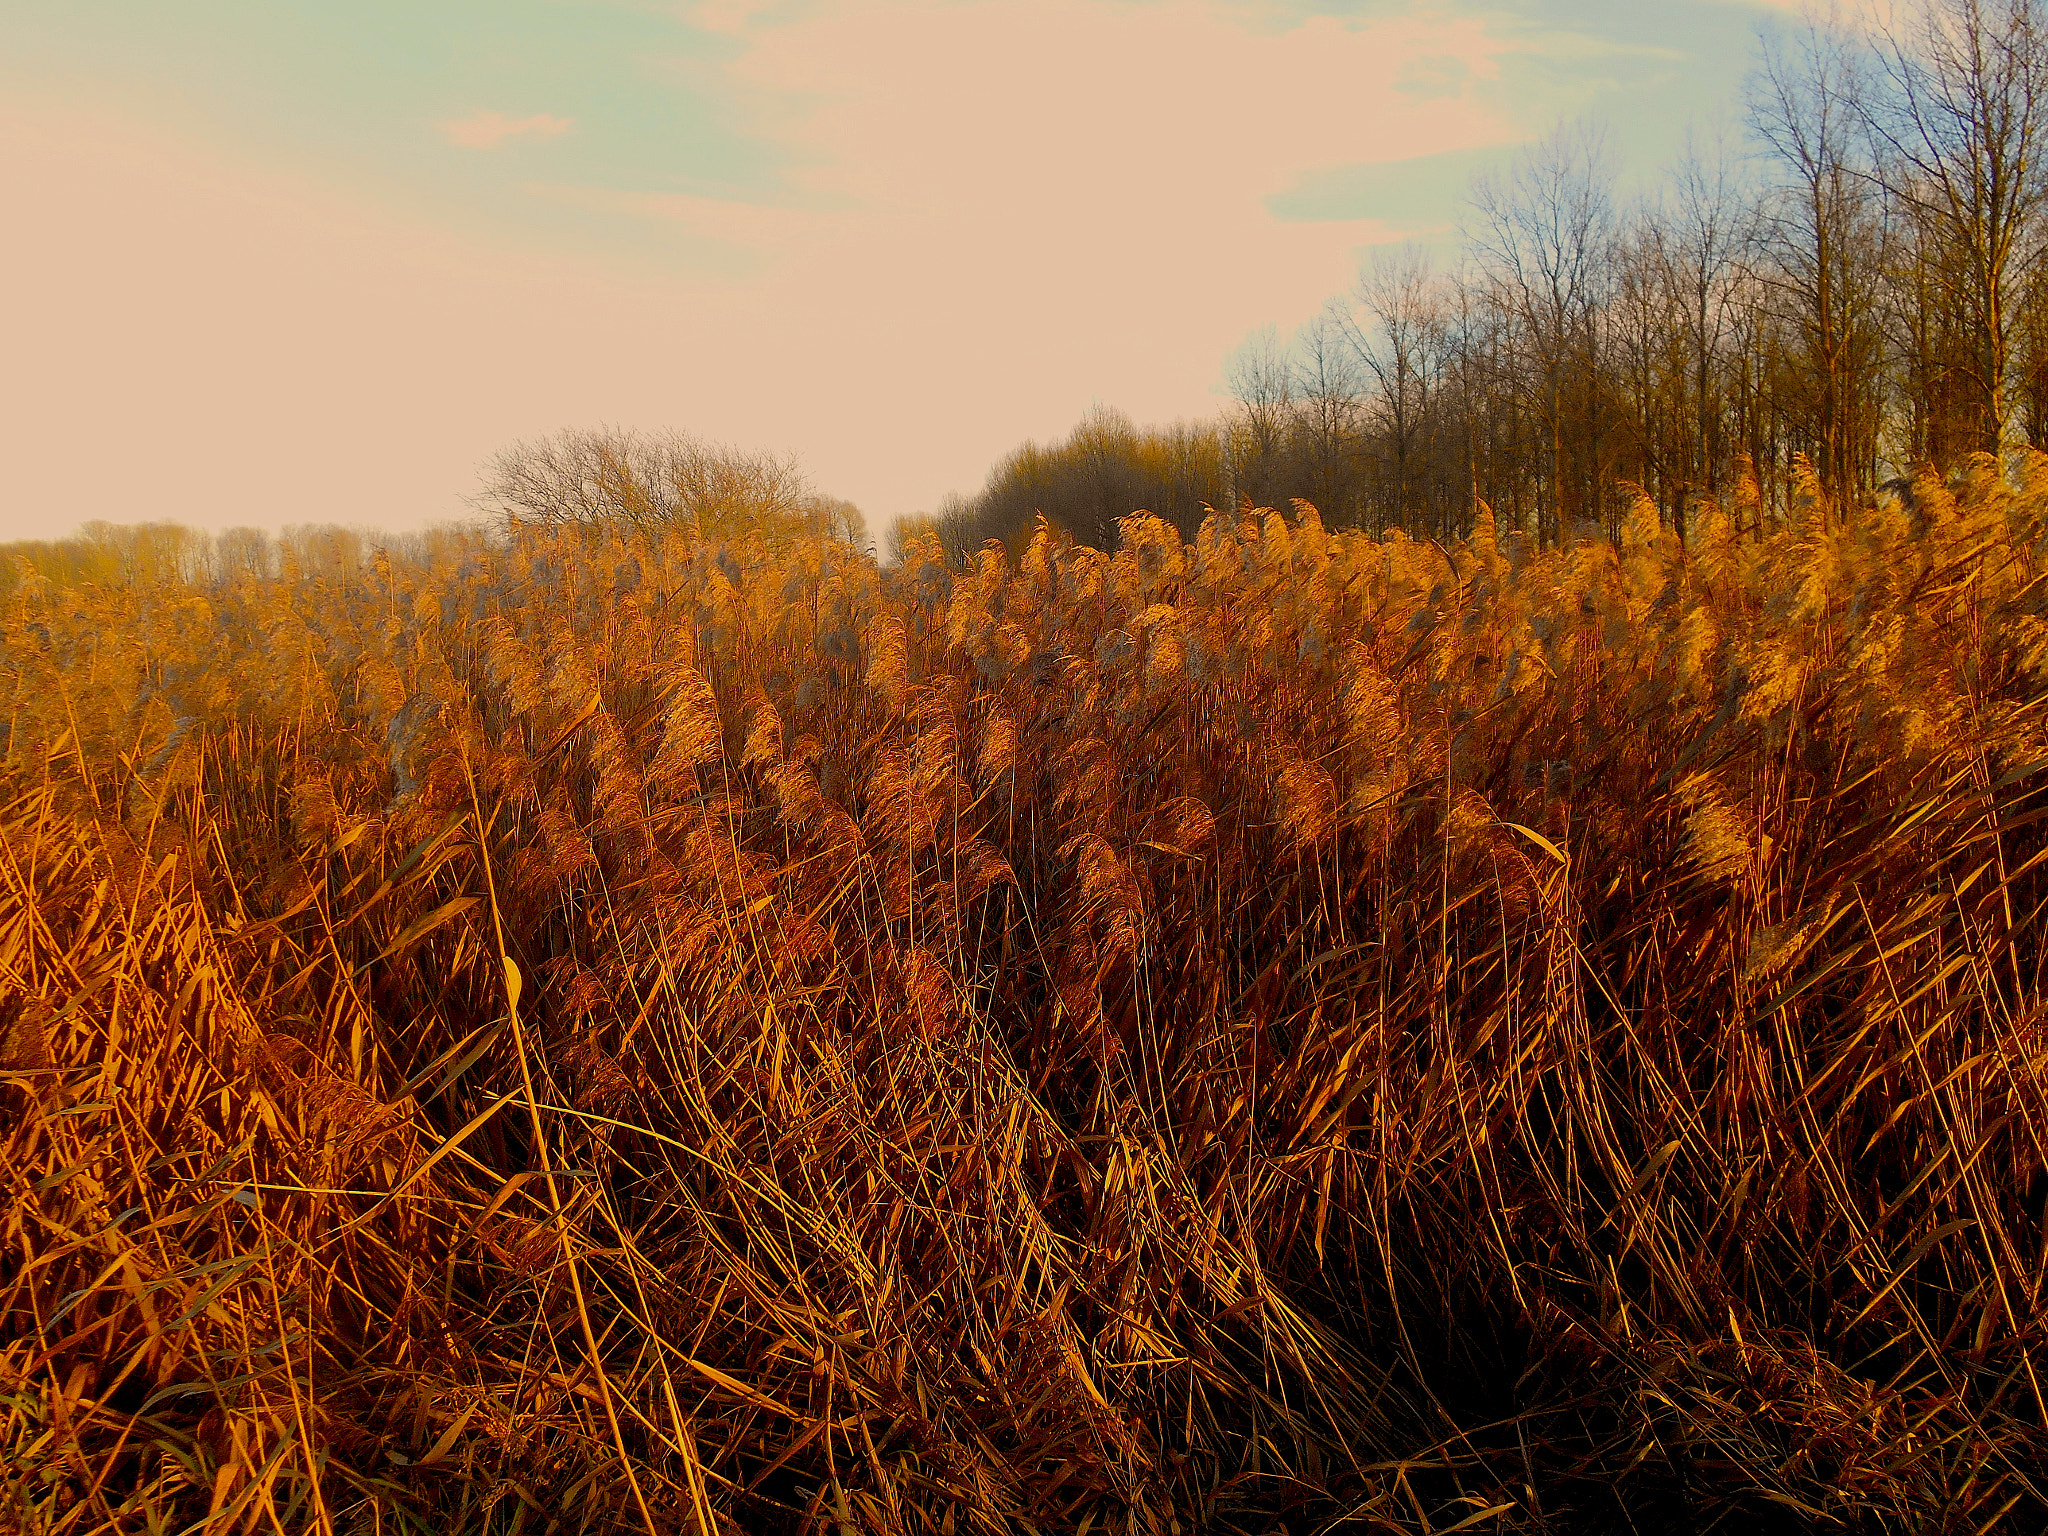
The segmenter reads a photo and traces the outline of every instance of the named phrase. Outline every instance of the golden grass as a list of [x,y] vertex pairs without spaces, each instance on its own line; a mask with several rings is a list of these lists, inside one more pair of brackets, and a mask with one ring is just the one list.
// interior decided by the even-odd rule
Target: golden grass
[[406,557],[287,559],[282,574],[78,584],[19,563],[4,602],[7,753],[0,813],[0,1404],[6,1526],[34,1532],[1117,1531],[1984,1529],[2048,1521],[2043,1355],[2048,1054],[2041,911],[2048,894],[2048,461],[2035,459],[1842,513],[1809,482],[1795,520],[1760,534],[1709,508],[1683,550],[1645,502],[1623,536],[1539,553],[1487,531],[1458,548],[1325,532],[1311,509],[1211,520],[1194,546],[1139,516],[1112,555],[1040,537],[955,573],[926,541],[889,572],[844,545],[708,545],[646,531],[451,535]]

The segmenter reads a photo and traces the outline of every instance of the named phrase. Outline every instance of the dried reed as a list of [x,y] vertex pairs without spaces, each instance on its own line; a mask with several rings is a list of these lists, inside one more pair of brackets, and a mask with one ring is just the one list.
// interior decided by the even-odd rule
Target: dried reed
[[1846,515],[1811,497],[1796,524],[1747,535],[1706,507],[1688,547],[1640,507],[1623,535],[1539,552],[1486,526],[1459,548],[1325,531],[1311,509],[1211,519],[1193,546],[1141,515],[1109,553],[1039,536],[959,572],[926,540],[889,572],[843,544],[711,544],[646,528],[453,535],[400,556],[288,551],[279,572],[76,584],[21,565],[4,598],[6,757],[0,784],[0,1393],[5,1525],[32,1532],[1100,1531],[1759,1529],[1978,1530],[2048,1522],[2048,1413],[2041,1398],[2048,1063],[2041,910],[2048,897],[2048,460],[1984,462]]

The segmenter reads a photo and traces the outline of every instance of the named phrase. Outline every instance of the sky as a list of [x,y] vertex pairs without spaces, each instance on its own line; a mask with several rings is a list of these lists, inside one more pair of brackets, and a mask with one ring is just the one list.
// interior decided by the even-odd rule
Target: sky
[[859,504],[873,529],[982,483],[992,463],[1023,439],[1060,437],[1096,402],[1152,423],[1215,413],[1226,356],[1261,325],[1289,332],[1349,285],[1374,246],[1415,239],[1452,251],[1470,176],[1580,113],[1606,123],[1626,176],[1647,184],[1694,128],[1740,123],[1741,82],[1770,6],[1733,0],[1535,0],[1419,5],[1340,0],[287,0],[0,0],[0,539],[56,537],[90,519],[265,527],[324,521],[401,530],[464,514],[488,458],[507,443],[577,426],[676,428],[746,448],[794,452],[818,488]]

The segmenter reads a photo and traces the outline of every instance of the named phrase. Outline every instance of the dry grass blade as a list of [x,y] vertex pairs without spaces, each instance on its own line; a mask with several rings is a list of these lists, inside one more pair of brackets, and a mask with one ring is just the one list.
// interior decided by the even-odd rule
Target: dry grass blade
[[37,1533],[871,1530],[879,1532],[1666,1529],[2016,1530],[2048,1523],[2042,1216],[2047,1195],[2048,477],[1978,467],[1896,504],[1743,536],[1709,518],[1690,549],[1639,505],[1622,538],[1538,551],[1488,528],[1455,549],[1325,530],[1311,509],[1211,519],[1192,546],[1143,516],[1105,553],[1040,530],[1017,568],[993,548],[961,570],[924,540],[892,571],[831,540],[706,539],[595,521],[189,581],[18,581],[0,594],[7,737],[0,783],[0,1525]]

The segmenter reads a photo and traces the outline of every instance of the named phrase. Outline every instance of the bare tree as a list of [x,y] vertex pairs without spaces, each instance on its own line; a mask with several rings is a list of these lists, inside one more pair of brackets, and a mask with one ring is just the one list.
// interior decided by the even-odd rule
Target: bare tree
[[1347,314],[1350,341],[1374,384],[1374,413],[1382,444],[1389,502],[1380,522],[1401,521],[1417,512],[1416,481],[1426,452],[1431,406],[1446,352],[1447,332],[1443,289],[1426,252],[1412,244],[1393,251],[1378,250],[1360,275],[1355,292],[1355,309]]
[[971,499],[957,492],[947,492],[931,512],[912,513],[897,518],[888,529],[882,554],[887,564],[894,566],[902,564],[913,541],[936,536],[949,564],[965,566],[981,545],[980,531],[976,524],[976,510]]
[[1609,257],[1612,271],[1604,296],[1603,390],[1619,405],[1629,444],[1613,467],[1676,511],[1688,476],[1689,443],[1678,425],[1691,419],[1683,408],[1690,372],[1674,231],[1661,207],[1645,204],[1624,221]]
[[774,535],[808,528],[822,516],[830,523],[830,510],[821,511],[810,485],[791,456],[743,451],[708,443],[682,432],[651,433],[605,429],[563,432],[503,449],[487,468],[479,505],[513,527],[522,523],[686,527],[710,537],[745,531]]
[[1754,209],[1736,191],[1735,173],[1725,137],[1717,130],[1703,143],[1696,131],[1688,130],[1684,150],[1672,174],[1668,222],[1670,237],[1663,247],[1666,276],[1684,324],[1691,371],[1691,415],[1695,430],[1691,477],[1696,488],[1710,494],[1716,492],[1723,452],[1718,368],[1729,323],[1729,311],[1739,284],[1741,259],[1754,238]]
[[1296,465],[1304,486],[1300,493],[1316,505],[1324,517],[1348,524],[1360,513],[1352,462],[1356,456],[1361,400],[1358,354],[1349,339],[1347,321],[1340,306],[1334,301],[1301,328],[1295,339]]
[[233,527],[221,531],[212,540],[211,576],[219,582],[243,575],[264,579],[274,573],[276,562],[275,543],[268,533],[260,529],[245,527]]
[[1292,367],[1275,327],[1269,324],[1258,329],[1233,352],[1225,366],[1225,382],[1237,404],[1231,425],[1233,475],[1239,499],[1266,506],[1282,494],[1280,475],[1289,428],[1293,396]]
[[2020,288],[2033,273],[2042,207],[2048,184],[2040,161],[2048,111],[2048,38],[2037,0],[1921,0],[1904,29],[1882,31],[1876,53],[1886,88],[1863,99],[1863,118],[1881,151],[1875,165],[1887,191],[1943,256],[1932,269],[1951,293],[1973,336],[1966,367],[1977,392],[1980,446],[1994,450],[2014,425],[2007,393]]
[[852,501],[819,493],[814,493],[801,498],[799,505],[801,516],[812,529],[833,542],[860,545],[872,549],[873,541],[869,533],[865,513]]
[[1878,321],[1881,215],[1858,140],[1860,81],[1853,46],[1839,28],[1811,18],[1790,38],[1767,35],[1759,68],[1751,80],[1750,125],[1789,177],[1763,206],[1760,227],[1767,259],[1753,268],[1784,298],[1799,339],[1801,370],[1809,384],[1804,426],[1822,476],[1845,494],[1854,494],[1871,481],[1876,437],[1873,392],[1880,340]]
[[[1505,306],[1518,322],[1541,384],[1538,402],[1549,436],[1552,461],[1545,533],[1555,539],[1566,523],[1573,487],[1566,460],[1568,396],[1592,360],[1591,320],[1611,236],[1613,168],[1603,129],[1583,121],[1559,125],[1548,137],[1522,151],[1505,175],[1482,176],[1473,186],[1468,240],[1496,276]],[[1582,500],[1595,494],[1589,484],[1582,488]]]

